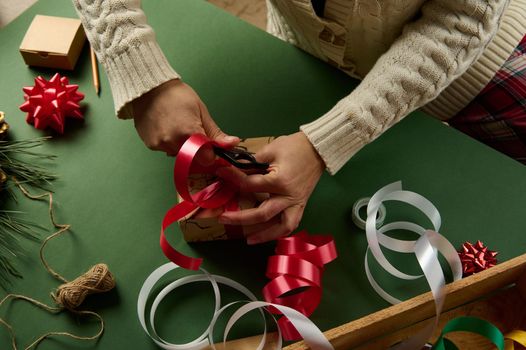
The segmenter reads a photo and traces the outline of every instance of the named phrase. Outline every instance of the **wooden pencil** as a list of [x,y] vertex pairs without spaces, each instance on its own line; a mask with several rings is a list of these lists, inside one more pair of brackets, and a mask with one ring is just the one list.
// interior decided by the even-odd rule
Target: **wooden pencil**
[[95,53],[92,47],[90,47],[90,51],[92,70],[93,84],[97,95],[99,95],[100,88],[99,75],[97,60]]

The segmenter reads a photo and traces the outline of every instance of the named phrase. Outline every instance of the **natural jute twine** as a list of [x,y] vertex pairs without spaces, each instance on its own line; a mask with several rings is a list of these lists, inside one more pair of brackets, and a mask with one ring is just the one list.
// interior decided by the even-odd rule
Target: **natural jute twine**
[[[100,329],[94,336],[81,336],[66,332],[49,332],[40,336],[33,342],[24,349],[27,350],[37,345],[46,338],[53,336],[64,336],[80,340],[93,340],[99,338],[102,334],[104,330],[104,322],[101,316],[95,312],[77,309],[83,302],[87,295],[106,292],[115,287],[115,280],[108,268],[106,264],[97,264],[90,269],[85,273],[72,281],[67,280],[51,268],[45,259],[43,253],[45,247],[50,240],[69,230],[71,226],[68,224],[59,224],[55,222],[53,207],[53,197],[51,192],[35,195],[30,194],[15,178],[14,180],[17,185],[25,196],[34,200],[44,200],[48,196],[50,219],[54,227],[58,229],[57,231],[46,238],[43,242],[40,248],[40,260],[48,272],[57,279],[63,282],[51,296],[57,305],[53,307],[26,296],[15,294],[7,294],[0,302],[0,307],[9,299],[20,300],[24,300],[33,304],[51,313],[59,313],[65,309],[75,314],[82,316],[91,316],[96,318],[100,324]],[[17,350],[15,334],[12,326],[0,317],[0,323],[7,328],[10,334],[12,343],[12,349]]]

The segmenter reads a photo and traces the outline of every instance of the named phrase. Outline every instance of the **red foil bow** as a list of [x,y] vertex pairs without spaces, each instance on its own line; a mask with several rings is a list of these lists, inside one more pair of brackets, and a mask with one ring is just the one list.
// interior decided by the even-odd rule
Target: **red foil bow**
[[80,108],[78,103],[84,98],[84,94],[78,91],[78,85],[70,84],[67,77],[62,77],[57,73],[48,81],[39,75],[35,80],[35,85],[31,87],[23,87],[25,102],[20,106],[20,110],[27,113],[26,121],[38,129],[45,129],[49,127],[61,134],[64,132],[64,126],[66,117],[71,117],[79,119],[83,118]]
[[469,242],[465,242],[462,247],[458,253],[463,267],[463,275],[464,277],[484,270],[494,266],[497,264],[496,256],[498,252],[489,250],[479,239],[475,244]]
[[200,134],[194,134],[182,146],[177,156],[174,168],[174,180],[177,191],[184,200],[167,211],[163,219],[160,237],[160,245],[165,255],[173,262],[181,267],[192,270],[197,270],[200,266],[202,262],[202,258],[195,258],[187,256],[179,252],[170,245],[165,236],[165,231],[167,227],[183,218],[199,208],[206,208],[210,209],[215,208],[222,207],[226,210],[238,210],[237,201],[237,196],[238,190],[224,181],[219,179],[197,193],[191,194],[189,190],[188,181],[189,175],[193,173],[210,173],[214,174],[219,167],[232,165],[221,159],[216,160],[214,164],[208,167],[203,167],[198,164],[193,162],[195,156],[200,149],[205,147],[220,146],[215,142]]
[[[263,288],[263,294],[265,301],[290,307],[294,309],[309,317],[320,304],[322,291],[321,282],[324,265],[335,259],[338,256],[332,235],[310,235],[304,230],[295,235],[277,240],[276,255],[269,257],[266,276],[272,280]],[[297,340],[302,338],[286,317],[279,318],[278,324],[285,340]],[[277,310],[270,311],[279,314]]]

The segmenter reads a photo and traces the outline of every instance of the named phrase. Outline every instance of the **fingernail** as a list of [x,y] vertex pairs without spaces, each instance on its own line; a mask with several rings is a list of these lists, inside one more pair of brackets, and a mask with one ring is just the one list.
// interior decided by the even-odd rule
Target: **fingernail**
[[238,139],[238,137],[232,136],[225,136],[223,140],[225,141],[223,142],[228,142],[228,143],[232,142],[236,142]]
[[258,244],[262,241],[258,238],[250,237],[248,237],[246,241],[248,245],[253,245]]

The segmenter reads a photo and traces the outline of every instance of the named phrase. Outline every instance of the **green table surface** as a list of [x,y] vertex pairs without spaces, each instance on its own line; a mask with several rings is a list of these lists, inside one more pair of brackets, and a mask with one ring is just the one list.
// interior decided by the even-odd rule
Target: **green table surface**
[[[335,176],[324,175],[311,198],[300,227],[315,233],[334,234],[340,257],[326,267],[322,303],[311,318],[321,329],[325,330],[387,307],[387,303],[376,295],[366,280],[363,263],[366,246],[365,234],[350,223],[351,206],[358,198],[371,195],[382,186],[401,179],[405,188],[426,196],[439,208],[443,219],[442,233],[457,247],[464,241],[480,239],[499,252],[501,262],[526,252],[525,233],[526,167],[417,111],[361,151]],[[59,159],[48,167],[61,177],[53,183],[58,221],[72,224],[72,232],[51,242],[46,251],[50,264],[69,279],[75,278],[96,262],[106,262],[116,276],[117,288],[106,296],[90,297],[85,306],[100,312],[106,323],[106,331],[98,342],[80,342],[62,339],[45,341],[39,349],[68,349],[96,347],[106,349],[141,349],[156,348],[139,326],[136,314],[136,299],[143,281],[153,269],[167,261],[160,249],[158,241],[160,223],[166,210],[177,200],[172,181],[173,159],[147,149],[136,135],[132,122],[116,120],[107,77],[101,71],[102,95],[97,97],[93,89],[88,51],[85,49],[75,71],[66,74],[85,94],[85,122],[68,121],[65,135],[55,137],[43,147]],[[144,9],[166,55],[176,69],[199,93],[217,122],[226,132],[244,137],[288,134],[297,131],[299,125],[320,116],[355,86],[356,82],[330,66],[202,1],[182,0],[144,1]],[[25,115],[17,109],[23,101],[22,87],[31,85],[35,76],[42,75],[49,79],[54,71],[26,67],[17,49],[34,14],[75,17],[73,8],[69,0],[41,0],[0,32],[0,110],[4,110],[12,127],[11,137],[18,139],[36,137],[46,134],[25,124]],[[267,281],[264,275],[266,260],[273,250],[273,243],[252,247],[240,242],[216,242],[187,245],[175,224],[168,232],[175,247],[188,254],[204,257],[204,268],[237,280],[261,296],[260,290]],[[190,341],[204,329],[212,312],[211,289],[204,284],[181,290],[165,301],[157,318],[159,333],[173,342]],[[69,314],[50,315],[21,301],[1,307],[0,314],[14,325],[20,345],[27,345],[38,334],[52,330],[68,330],[87,335],[96,331],[96,323],[81,321]],[[17,264],[25,278],[16,281],[9,290],[51,303],[49,293],[59,285],[42,267],[38,258],[38,244],[26,242],[27,253]],[[379,281],[396,296],[406,298],[427,291],[424,281],[402,283],[387,276],[372,263]],[[18,204],[11,202],[8,206],[26,212],[28,217],[47,228],[42,237],[52,232],[45,204],[20,197]],[[404,218],[422,221],[422,216],[404,205],[388,205],[388,220]],[[235,330],[233,337],[256,334],[261,331],[258,319],[253,316]],[[406,272],[417,272],[414,258],[391,256]],[[7,331],[0,331],[0,344],[8,344]],[[241,298],[232,291],[225,294],[228,300]]]

